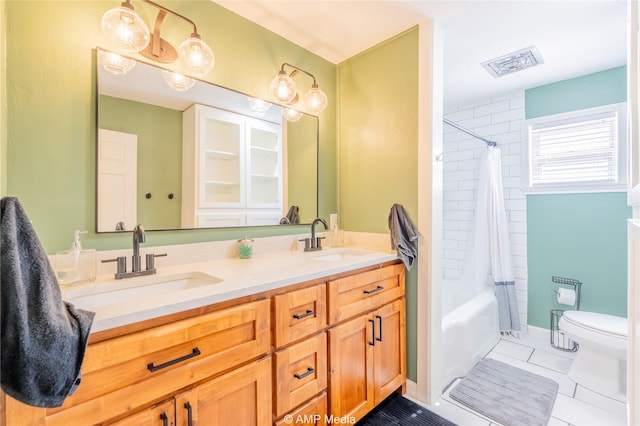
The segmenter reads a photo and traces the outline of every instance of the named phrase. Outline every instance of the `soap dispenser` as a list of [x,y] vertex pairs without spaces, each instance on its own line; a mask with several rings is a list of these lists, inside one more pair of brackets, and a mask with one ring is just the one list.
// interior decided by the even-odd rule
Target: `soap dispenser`
[[95,249],[83,249],[79,234],[88,232],[76,230],[74,233],[74,239],[69,250],[56,253],[56,275],[60,285],[71,285],[94,281],[96,277],[96,253]]

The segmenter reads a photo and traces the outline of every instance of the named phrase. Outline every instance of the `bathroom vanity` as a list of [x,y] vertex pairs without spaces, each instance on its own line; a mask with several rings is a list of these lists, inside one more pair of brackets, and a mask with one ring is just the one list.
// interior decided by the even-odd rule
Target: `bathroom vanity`
[[[192,277],[215,272],[219,282],[177,293],[154,303],[152,294],[135,304],[118,303],[93,306],[97,313],[82,369],[82,384],[58,409],[32,408],[4,395],[4,425],[30,425],[272,425],[296,424],[355,423],[393,391],[404,391],[406,376],[405,323],[405,267],[393,254],[342,249],[309,254],[294,251],[256,257],[250,260],[230,259],[168,268],[162,273]],[[84,303],[75,289],[64,297]],[[113,282],[106,281],[87,285],[108,288]]]

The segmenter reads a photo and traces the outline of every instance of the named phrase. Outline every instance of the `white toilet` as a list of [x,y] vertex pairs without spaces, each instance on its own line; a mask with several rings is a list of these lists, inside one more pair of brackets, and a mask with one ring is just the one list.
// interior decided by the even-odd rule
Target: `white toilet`
[[579,384],[593,391],[610,397],[623,402],[626,402],[626,384],[627,338],[628,326],[626,318],[599,313],[580,311],[565,311],[558,324],[561,331],[569,338],[580,345],[568,373],[569,378]]

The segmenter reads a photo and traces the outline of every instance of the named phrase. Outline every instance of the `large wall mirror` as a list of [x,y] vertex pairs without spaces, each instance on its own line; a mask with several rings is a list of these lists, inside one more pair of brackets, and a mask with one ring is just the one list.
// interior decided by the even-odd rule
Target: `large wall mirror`
[[282,107],[271,103],[265,113],[263,103],[236,91],[198,80],[187,90],[179,91],[171,88],[165,79],[162,68],[139,62],[126,74],[116,75],[106,71],[102,64],[106,51],[97,48],[97,89],[96,232],[130,231],[139,222],[148,230],[281,225],[292,223],[310,223],[318,214],[318,118],[304,113],[298,121],[283,120]]

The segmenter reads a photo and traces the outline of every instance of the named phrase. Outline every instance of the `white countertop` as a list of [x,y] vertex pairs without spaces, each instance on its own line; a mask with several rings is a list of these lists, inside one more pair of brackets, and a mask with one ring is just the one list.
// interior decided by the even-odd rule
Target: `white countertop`
[[[150,276],[115,280],[112,275],[98,277],[95,282],[62,288],[63,298],[81,308],[96,312],[91,332],[98,332],[138,322],[270,290],[302,282],[397,259],[396,253],[375,251],[353,247],[323,249],[317,252],[287,251],[256,255],[250,259],[228,258],[198,263],[159,267],[156,274]],[[161,292],[152,284],[187,275],[204,274],[222,280],[217,283],[191,288]],[[116,292],[129,287],[137,288],[138,295],[118,301],[111,300]],[[93,299],[90,305],[84,305],[80,298],[89,295]]]

